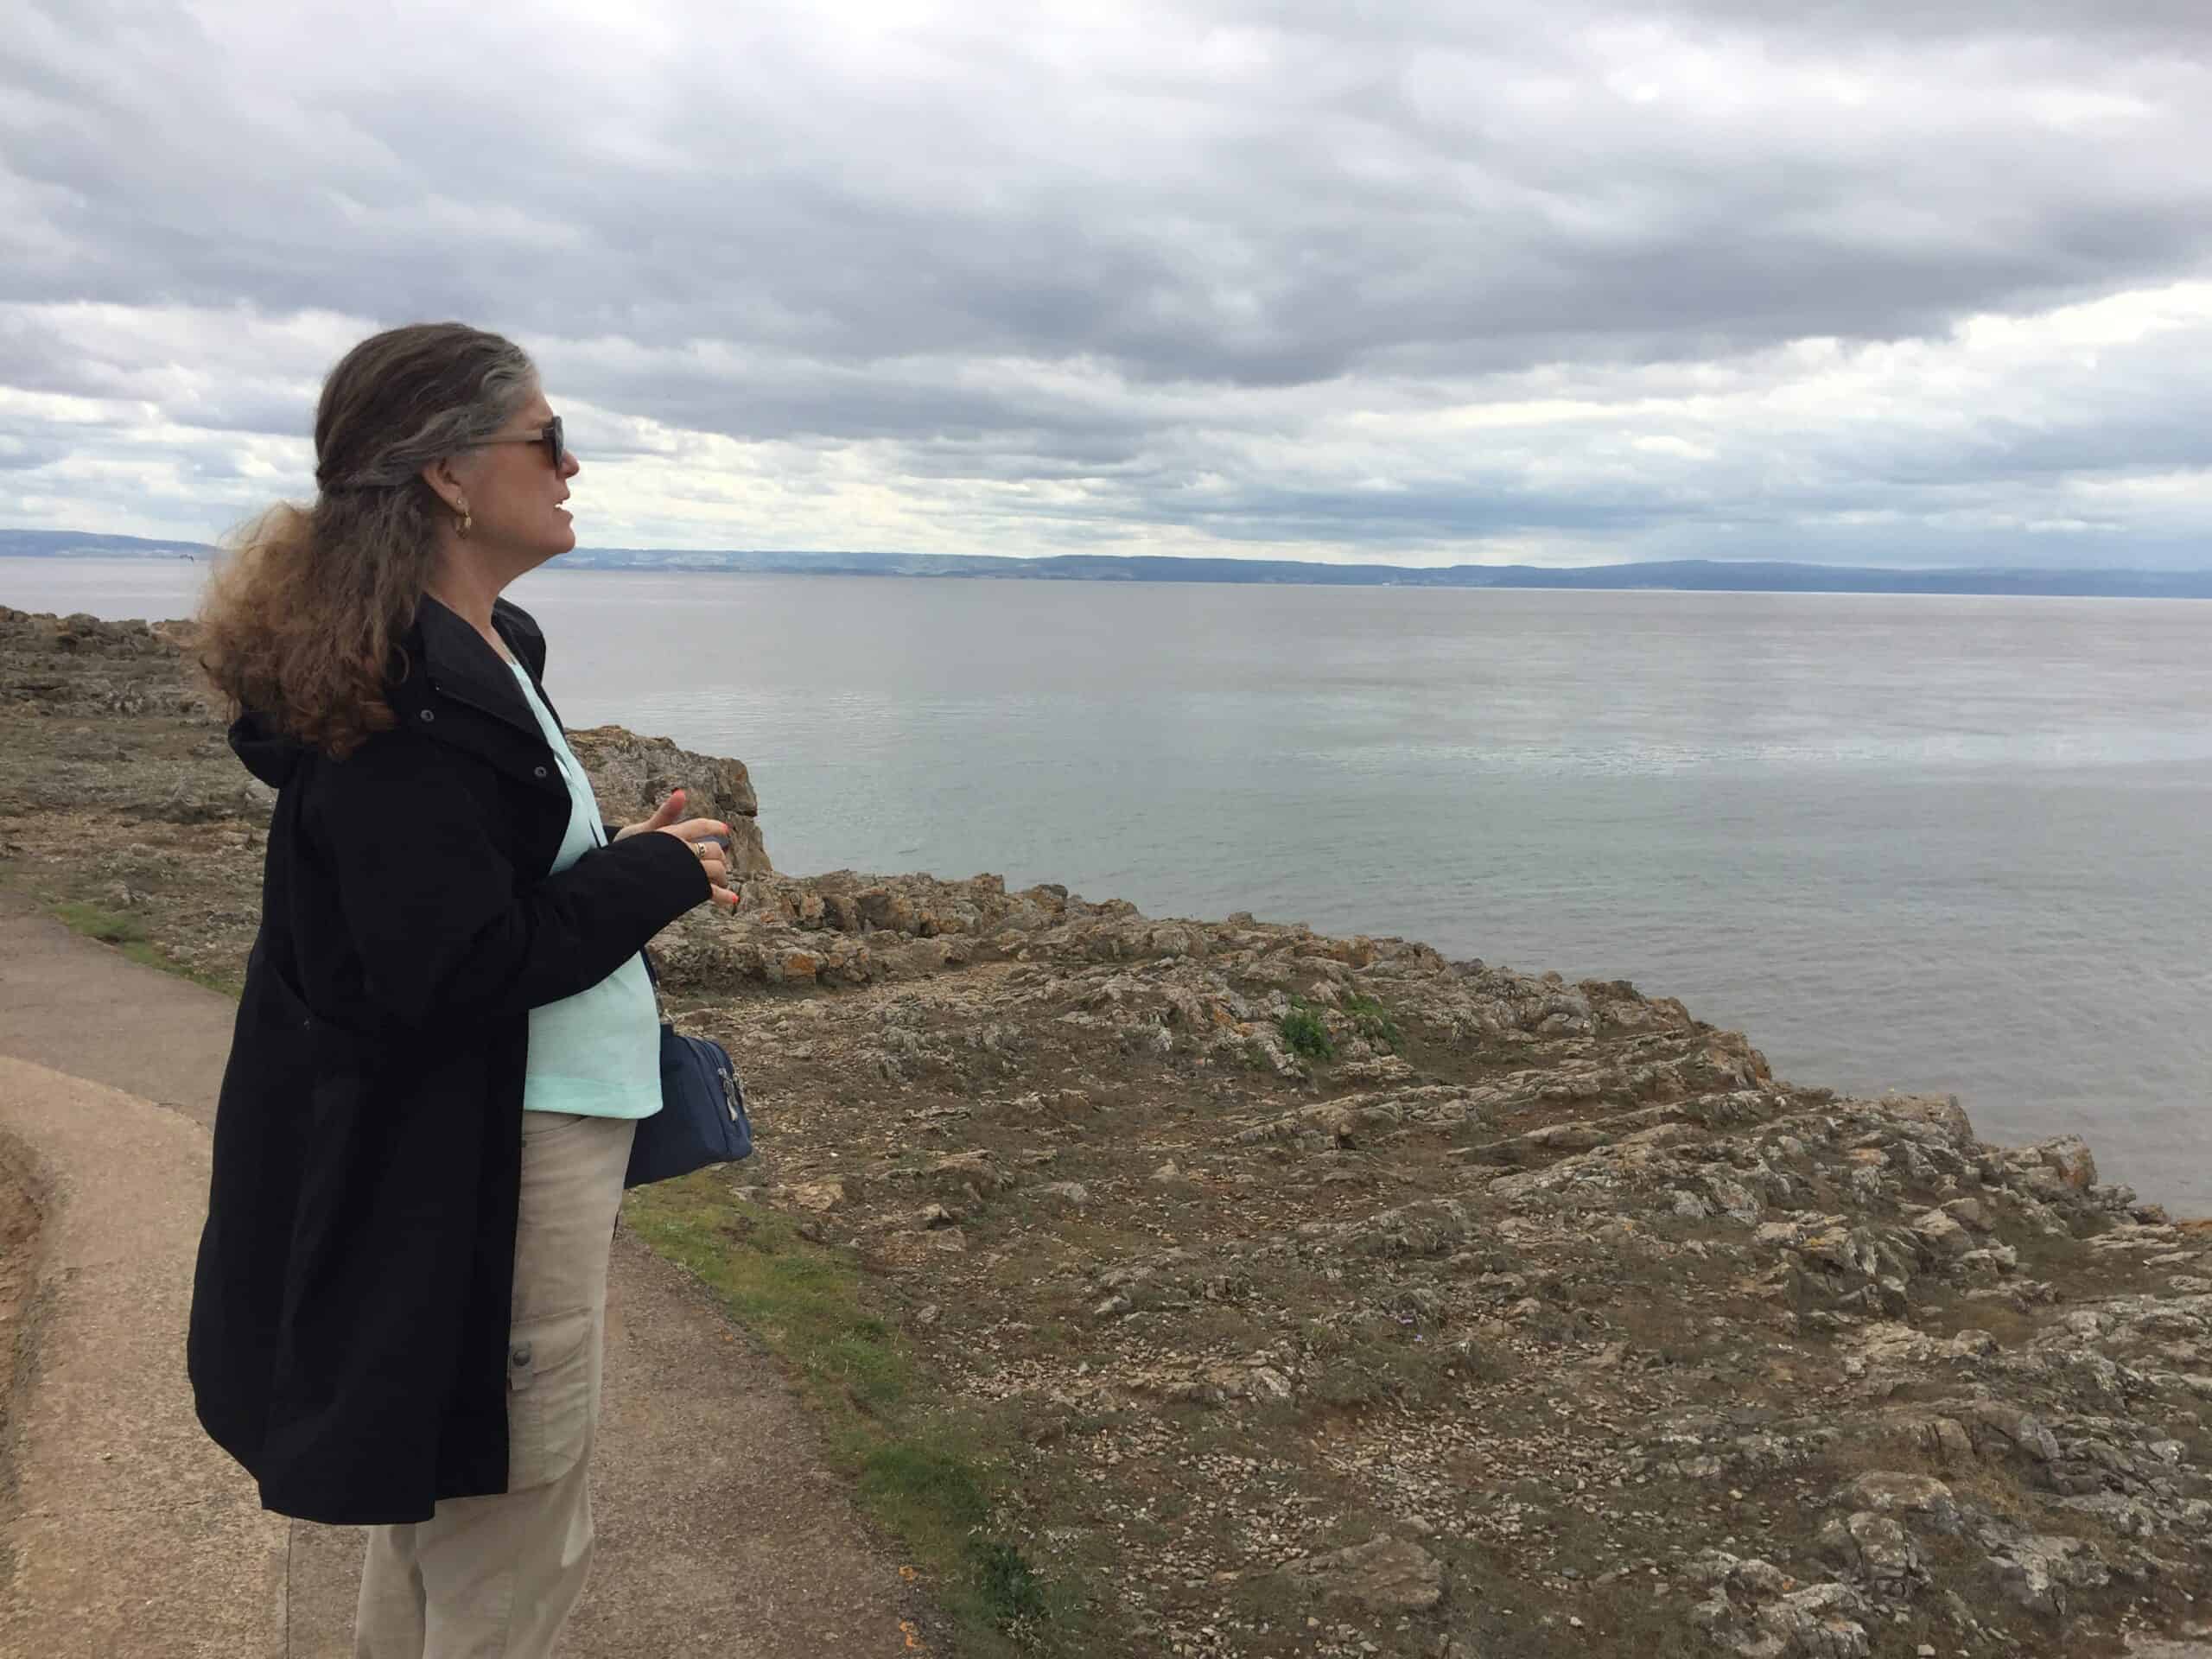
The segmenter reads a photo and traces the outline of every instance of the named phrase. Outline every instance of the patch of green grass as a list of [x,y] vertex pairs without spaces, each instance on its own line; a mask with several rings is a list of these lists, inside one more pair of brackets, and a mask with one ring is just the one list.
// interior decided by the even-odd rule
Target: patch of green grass
[[64,903],[54,906],[54,914],[72,930],[104,943],[111,944],[147,944],[148,937],[143,925],[134,918],[86,903]]
[[971,1449],[952,1444],[963,1438],[953,1433],[937,1444],[864,1435],[849,1428],[842,1449],[857,1467],[859,1491],[880,1516],[900,1533],[938,1525],[963,1536],[970,1535],[988,1524],[991,1507],[985,1471]]
[[793,1222],[772,1210],[732,1197],[710,1171],[634,1190],[626,1201],[626,1215],[641,1237],[707,1284],[732,1314],[801,1373],[817,1402],[875,1416],[901,1402],[912,1382],[910,1361],[885,1321],[861,1303],[857,1270],[841,1251],[803,1239]]
[[1380,1000],[1356,992],[1345,995],[1340,1004],[1341,1012],[1351,1020],[1358,1036],[1370,1044],[1395,1053],[1402,1050],[1403,1039],[1402,1032]]
[[1292,1007],[1278,1021],[1278,1032],[1286,1046],[1294,1053],[1313,1059],[1332,1059],[1335,1053],[1334,1042],[1316,1012],[1302,1001],[1294,1000]]
[[241,988],[237,982],[188,967],[172,959],[151,939],[143,925],[137,918],[89,902],[48,902],[49,912],[73,931],[116,949],[129,960],[236,996]]
[[1045,1618],[1051,1610],[1041,1582],[1019,1550],[1003,1542],[993,1541],[980,1545],[976,1552],[978,1581],[982,1596],[1001,1625],[1013,1626]]
[[1084,1651],[1081,1598],[1073,1586],[1046,1585],[1013,1542],[989,1535],[1002,1460],[991,1452],[991,1424],[935,1401],[900,1334],[868,1304],[858,1262],[850,1252],[805,1237],[790,1217],[729,1194],[723,1179],[709,1172],[636,1189],[626,1199],[625,1216],[639,1237],[705,1284],[728,1313],[784,1362],[823,1421],[826,1455],[853,1480],[862,1507],[930,1577],[938,1605],[960,1628],[963,1650],[988,1659],[1017,1653],[1054,1654]]

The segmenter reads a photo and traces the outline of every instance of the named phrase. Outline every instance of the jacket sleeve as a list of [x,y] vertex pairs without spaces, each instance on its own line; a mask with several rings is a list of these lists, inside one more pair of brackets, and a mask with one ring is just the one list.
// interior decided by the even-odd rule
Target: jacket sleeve
[[511,1015],[580,993],[608,976],[667,924],[708,898],[711,887],[696,858],[674,836],[650,833],[588,853],[568,870],[534,880],[524,880],[492,836],[478,792],[425,744],[372,741],[346,761],[324,764],[309,805],[310,832],[332,862],[340,913],[361,961],[370,998],[408,1025]]

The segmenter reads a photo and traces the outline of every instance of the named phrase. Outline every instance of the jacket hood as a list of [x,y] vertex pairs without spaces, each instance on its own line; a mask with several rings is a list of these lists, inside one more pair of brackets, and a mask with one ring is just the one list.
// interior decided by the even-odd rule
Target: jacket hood
[[[427,594],[398,655],[406,666],[385,688],[397,714],[408,725],[434,694],[456,694],[509,721],[536,743],[543,741],[537,723],[511,676],[471,626]],[[230,747],[255,779],[280,790],[315,751],[283,733],[275,721],[250,709],[232,723],[226,734]],[[534,677],[543,671],[545,648],[542,632],[529,613],[501,599],[493,611],[495,624]]]
[[231,724],[227,734],[230,747],[252,775],[270,786],[281,789],[308,755],[305,747],[281,733],[257,714],[248,710]]

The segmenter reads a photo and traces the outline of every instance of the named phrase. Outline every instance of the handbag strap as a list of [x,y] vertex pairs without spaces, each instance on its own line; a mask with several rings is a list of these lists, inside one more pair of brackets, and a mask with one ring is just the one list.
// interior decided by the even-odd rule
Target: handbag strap
[[656,1018],[665,1028],[673,1029],[673,1020],[667,1009],[659,979],[648,949],[641,947],[638,954],[644,966],[655,1005]]

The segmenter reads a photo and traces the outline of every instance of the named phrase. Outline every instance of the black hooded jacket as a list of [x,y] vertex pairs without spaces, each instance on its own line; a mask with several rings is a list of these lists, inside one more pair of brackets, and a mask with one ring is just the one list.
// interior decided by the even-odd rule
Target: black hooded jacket
[[[398,722],[340,762],[286,741],[250,715],[232,728],[231,745],[253,774],[276,787],[258,935],[251,953],[218,1107],[209,1208],[196,1269],[187,1358],[201,1423],[257,1479],[267,1508],[316,1522],[359,1525],[423,1521],[440,1499],[505,1491],[507,1474],[506,1367],[529,1010],[595,985],[709,891],[699,862],[676,837],[646,833],[591,852],[559,875],[548,874],[572,811],[565,782],[511,671],[467,621],[426,598],[388,696]],[[544,670],[543,636],[524,612],[501,601],[494,625],[535,681]]]

